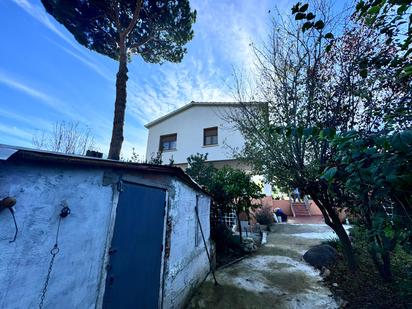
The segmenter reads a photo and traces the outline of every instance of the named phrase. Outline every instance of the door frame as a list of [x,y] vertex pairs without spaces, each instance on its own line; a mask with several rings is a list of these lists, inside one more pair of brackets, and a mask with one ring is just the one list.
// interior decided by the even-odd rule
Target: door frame
[[164,280],[166,262],[165,255],[165,243],[167,235],[167,219],[169,215],[169,194],[170,188],[162,185],[157,186],[151,184],[149,185],[143,181],[136,179],[131,179],[127,178],[127,180],[122,178],[118,182],[113,184],[112,208],[109,220],[109,226],[105,244],[104,252],[102,258],[103,263],[101,269],[98,291],[95,304],[95,309],[101,309],[103,306],[104,297],[106,286],[106,281],[108,272],[107,268],[109,264],[110,260],[109,252],[113,238],[116,218],[116,214],[120,195],[122,190],[121,189],[122,184],[126,182],[127,183],[164,190],[165,192],[164,214],[163,225],[162,249],[161,256],[160,279],[159,293],[158,308],[163,308]]

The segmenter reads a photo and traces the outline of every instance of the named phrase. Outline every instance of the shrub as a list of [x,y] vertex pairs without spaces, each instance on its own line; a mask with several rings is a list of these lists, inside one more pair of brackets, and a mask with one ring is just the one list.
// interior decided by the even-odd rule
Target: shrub
[[273,212],[271,207],[269,206],[262,206],[261,208],[257,209],[255,213],[256,219],[259,224],[266,225],[271,225],[273,222]]

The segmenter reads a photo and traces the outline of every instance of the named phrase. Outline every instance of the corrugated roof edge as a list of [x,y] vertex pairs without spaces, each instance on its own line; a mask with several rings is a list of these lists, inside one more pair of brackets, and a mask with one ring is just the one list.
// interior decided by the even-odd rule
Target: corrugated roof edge
[[132,163],[120,161],[76,155],[66,154],[54,152],[27,148],[0,144],[0,151],[6,149],[12,149],[16,151],[4,160],[7,161],[26,161],[49,162],[53,162],[59,164],[99,167],[104,168],[110,168],[140,172],[145,173],[156,173],[165,174],[177,177],[183,182],[193,188],[205,194],[209,195],[206,191],[179,167],[163,165],[157,165],[142,163]]
[[239,107],[239,102],[197,102],[193,101],[171,112],[152,121],[146,124],[145,127],[148,129],[154,125],[155,125],[169,118],[186,110],[194,106],[234,106],[238,105]]

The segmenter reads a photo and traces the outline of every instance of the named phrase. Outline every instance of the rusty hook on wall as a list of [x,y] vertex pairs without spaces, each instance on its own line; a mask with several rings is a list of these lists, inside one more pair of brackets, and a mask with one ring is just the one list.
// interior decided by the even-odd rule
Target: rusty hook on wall
[[5,209],[8,209],[12,215],[15,227],[15,233],[13,239],[10,241],[9,242],[11,243],[15,241],[17,236],[18,230],[18,228],[15,216],[14,211],[12,207],[16,204],[16,199],[12,197],[7,197],[1,200],[0,201],[0,212]]

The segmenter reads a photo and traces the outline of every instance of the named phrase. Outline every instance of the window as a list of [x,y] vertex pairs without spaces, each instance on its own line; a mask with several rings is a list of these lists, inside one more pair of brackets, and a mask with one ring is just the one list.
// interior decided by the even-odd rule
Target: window
[[213,145],[217,145],[218,143],[218,128],[216,127],[211,127],[213,128],[208,128],[204,129],[204,146]]
[[176,148],[177,134],[168,134],[170,135],[166,135],[160,136],[160,138],[159,151],[176,150]]

